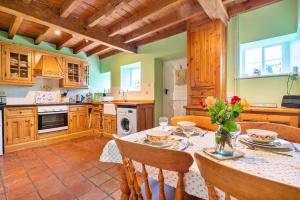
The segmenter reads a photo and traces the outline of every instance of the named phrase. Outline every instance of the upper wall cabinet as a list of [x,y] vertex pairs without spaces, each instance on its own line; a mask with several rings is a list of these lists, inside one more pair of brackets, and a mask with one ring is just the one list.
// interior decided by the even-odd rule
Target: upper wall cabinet
[[33,61],[33,51],[29,50],[26,48],[22,48],[21,46],[11,45],[3,45],[2,48],[2,62],[1,83],[5,84],[24,85],[32,85],[34,84],[34,80],[32,75],[34,62]]
[[216,21],[211,21],[205,24],[196,24],[198,23],[189,24],[188,29],[188,106],[199,106],[199,100],[208,96],[223,97],[227,96],[226,95],[226,76],[225,53],[226,53],[225,49],[226,29],[224,24],[218,20],[214,20]]
[[66,60],[65,58],[64,71],[65,76],[63,80],[60,80],[60,87],[69,88],[87,88],[88,86],[88,68],[89,68],[87,63],[76,59],[72,59],[68,58]]

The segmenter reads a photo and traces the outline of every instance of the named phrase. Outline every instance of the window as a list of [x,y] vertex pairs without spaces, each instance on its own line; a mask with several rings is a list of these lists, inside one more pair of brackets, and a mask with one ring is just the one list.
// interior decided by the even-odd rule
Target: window
[[289,73],[289,43],[285,42],[277,44],[273,43],[273,44],[264,45],[264,41],[260,41],[250,45],[241,45],[241,60],[240,77],[258,76],[271,75],[277,75]]
[[139,62],[121,66],[121,90],[124,91],[140,91],[141,89],[141,63]]
[[100,91],[103,92],[108,92],[111,88],[111,72],[105,72],[107,73],[102,73],[100,76],[100,88],[101,86]]

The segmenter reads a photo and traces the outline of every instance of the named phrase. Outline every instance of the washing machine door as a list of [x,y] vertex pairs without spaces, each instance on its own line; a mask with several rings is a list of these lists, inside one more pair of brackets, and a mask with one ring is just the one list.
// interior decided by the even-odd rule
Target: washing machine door
[[131,120],[127,117],[123,117],[120,122],[120,126],[122,134],[126,135],[131,133],[132,131],[132,124]]

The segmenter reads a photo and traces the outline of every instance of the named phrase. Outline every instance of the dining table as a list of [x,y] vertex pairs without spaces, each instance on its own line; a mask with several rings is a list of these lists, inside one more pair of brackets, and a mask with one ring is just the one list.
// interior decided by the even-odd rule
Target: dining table
[[[234,148],[245,155],[242,157],[236,159],[216,160],[216,162],[221,162],[225,165],[238,170],[264,178],[294,186],[300,188],[300,152],[292,151],[286,155],[274,153],[270,151],[266,151],[258,149],[253,149],[237,141]],[[193,196],[203,199],[208,199],[208,194],[205,182],[199,170],[195,161],[194,162],[187,173],[186,173],[184,178],[185,188],[185,192]],[[202,152],[206,148],[213,148],[215,145],[215,137],[214,132],[205,131],[206,134],[194,135],[187,138],[189,144],[183,151],[190,153],[194,157],[194,152]],[[114,140],[110,140],[105,146],[99,160],[103,162],[117,163],[122,164],[122,157]],[[146,137],[146,133],[162,129],[162,127],[155,127],[155,128],[139,132],[122,137],[123,140],[137,142]],[[177,180],[177,173],[172,171],[162,170],[165,178],[165,184],[176,188]],[[126,177],[123,173],[121,183],[121,188],[122,196],[127,196],[129,191],[125,184],[127,184]],[[150,166],[147,166],[148,175],[153,179],[158,180],[158,169]],[[216,189],[219,199],[224,199],[224,193],[216,187]],[[137,171],[141,171],[141,165],[137,162],[135,165]],[[170,130],[174,127],[168,125],[165,129]],[[222,178],[222,174],[215,174],[221,178]],[[293,144],[299,148],[300,144]],[[182,137],[180,136],[171,136],[174,137]]]

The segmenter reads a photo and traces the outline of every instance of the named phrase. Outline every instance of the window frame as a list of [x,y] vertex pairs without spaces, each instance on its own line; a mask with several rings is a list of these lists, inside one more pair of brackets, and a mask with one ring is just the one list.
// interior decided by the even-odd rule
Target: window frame
[[[132,92],[136,92],[141,91],[142,74],[142,70],[141,63],[139,60],[138,62],[130,63],[131,64],[121,65],[120,68],[120,90],[123,91]],[[122,68],[130,68],[128,69],[123,69],[124,70],[130,70],[129,74],[130,74],[129,80],[130,84],[129,83],[130,87],[131,88],[122,88],[125,86],[122,86],[123,81],[122,81]],[[139,87],[137,89],[133,88],[132,75],[132,71],[138,69],[140,70],[140,74]],[[136,65],[138,66],[133,66]]]
[[[242,48],[243,44],[241,44],[241,51],[239,73],[239,78],[259,77],[262,77],[267,76],[265,77],[274,76],[279,76],[288,74],[290,71],[290,42],[287,41],[283,42],[278,42],[265,45],[262,44],[252,45],[249,47],[246,46]],[[264,72],[266,68],[265,62],[266,64],[265,55],[265,49],[276,46],[279,46],[279,44],[282,48],[282,64],[283,72],[274,74],[268,74],[264,73]],[[262,50],[262,67],[261,72],[263,72],[259,75],[250,74],[246,74],[246,51],[251,49],[255,49],[256,48],[261,48]],[[260,43],[260,41],[258,41],[254,43]]]

